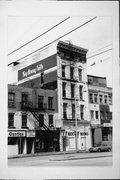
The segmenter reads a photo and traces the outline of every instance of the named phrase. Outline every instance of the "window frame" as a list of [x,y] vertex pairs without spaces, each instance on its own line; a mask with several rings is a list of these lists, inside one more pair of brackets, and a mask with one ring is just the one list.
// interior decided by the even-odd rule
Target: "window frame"
[[[15,93],[13,92],[8,92],[8,106],[9,108],[14,107],[15,107]],[[12,98],[10,98],[10,95],[12,95]]]
[[53,97],[48,97],[48,109],[51,110],[53,109]]
[[[22,114],[22,124],[22,128],[27,128],[27,118],[27,114]],[[25,120],[23,117],[26,117]]]
[[[15,113],[8,113],[8,128],[13,128],[14,126],[14,117]],[[13,118],[11,120],[10,116],[11,114]],[[11,124],[12,124],[12,125],[11,126]]]

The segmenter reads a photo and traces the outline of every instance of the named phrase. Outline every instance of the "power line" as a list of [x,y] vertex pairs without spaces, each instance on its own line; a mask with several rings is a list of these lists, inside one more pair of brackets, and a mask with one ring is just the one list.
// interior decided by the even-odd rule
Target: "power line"
[[89,59],[98,55],[102,54],[111,50],[113,49],[111,47],[110,49],[103,51],[92,56],[90,56],[86,59]]
[[35,40],[47,33],[56,27],[64,22],[70,18],[71,17],[67,17],[67,18],[60,22],[55,25],[51,28],[41,34],[28,42],[16,49],[7,55],[10,55],[22,48]]
[[113,44],[109,44],[109,45],[103,47],[92,52],[87,54],[88,55],[92,54],[103,49],[112,45]]
[[[83,26],[87,24],[97,18],[98,17],[95,17],[91,19],[81,25],[80,25],[74,29],[63,35],[51,42],[47,44],[36,50],[21,58],[15,61],[17,62],[24,58],[25,58],[30,55],[40,50],[53,43],[67,35],[73,32]],[[12,62],[13,63],[9,63],[8,66],[14,63]]]

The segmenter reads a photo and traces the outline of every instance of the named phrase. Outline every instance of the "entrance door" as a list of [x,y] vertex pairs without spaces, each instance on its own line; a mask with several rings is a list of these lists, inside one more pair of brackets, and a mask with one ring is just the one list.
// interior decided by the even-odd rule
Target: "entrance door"
[[81,137],[81,149],[84,150],[86,149],[86,137]]
[[27,141],[27,154],[28,154],[32,153],[33,141],[33,139],[32,138],[28,138]]

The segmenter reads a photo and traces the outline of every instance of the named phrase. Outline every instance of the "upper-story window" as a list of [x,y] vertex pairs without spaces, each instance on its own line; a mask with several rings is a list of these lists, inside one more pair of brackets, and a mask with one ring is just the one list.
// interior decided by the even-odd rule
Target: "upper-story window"
[[94,120],[94,111],[92,109],[90,112],[91,116],[91,120]]
[[62,65],[62,77],[65,77],[65,65]]
[[27,105],[28,103],[28,94],[22,93],[22,105],[23,107]]
[[63,103],[63,118],[67,118],[67,103]]
[[93,94],[91,93],[89,93],[89,102],[92,103],[93,103]]
[[38,108],[43,108],[44,98],[44,96],[38,96]]
[[112,112],[110,112],[110,120],[112,120]]
[[82,81],[82,69],[78,69],[78,71],[79,81]]
[[9,113],[8,116],[8,128],[13,128],[14,126],[14,113]]
[[83,85],[82,87],[80,84],[79,89],[80,100],[83,100]]
[[75,119],[75,104],[72,104],[72,119]]
[[53,115],[49,115],[49,127],[53,127]]
[[8,107],[10,108],[15,107],[15,93],[8,93]]
[[27,114],[22,114],[22,128],[27,127]]
[[63,97],[66,97],[66,83],[64,82],[63,81],[62,85]]
[[105,95],[104,98],[104,103],[107,104],[107,95]]
[[74,79],[74,67],[70,67],[70,78],[73,79]]
[[80,119],[83,120],[84,118],[84,105],[80,105]]
[[108,95],[109,103],[110,104],[112,104],[112,94],[110,94]]
[[44,124],[44,114],[39,114],[39,125],[41,128]]
[[71,98],[74,98],[75,96],[75,84],[71,84]]
[[53,97],[48,97],[48,109],[53,109]]
[[95,115],[97,120],[98,120],[99,114],[99,112],[97,111],[95,111]]
[[94,94],[94,102],[97,103],[98,103],[98,95],[96,94]]
[[102,103],[103,103],[103,95],[99,95],[99,102]]

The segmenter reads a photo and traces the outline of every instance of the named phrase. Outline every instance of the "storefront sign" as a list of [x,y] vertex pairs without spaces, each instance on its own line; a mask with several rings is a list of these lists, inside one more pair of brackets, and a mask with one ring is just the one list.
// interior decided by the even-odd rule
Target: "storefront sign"
[[73,132],[68,132],[68,136],[75,136],[75,133]]
[[35,131],[28,131],[27,133],[27,137],[35,137]]
[[8,133],[8,137],[25,137],[26,135],[25,136],[25,131],[9,131]]
[[88,132],[81,132],[80,135],[83,136],[87,136],[88,134]]

